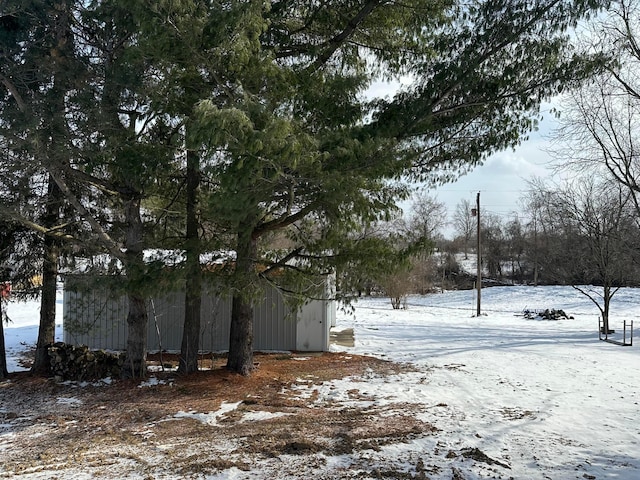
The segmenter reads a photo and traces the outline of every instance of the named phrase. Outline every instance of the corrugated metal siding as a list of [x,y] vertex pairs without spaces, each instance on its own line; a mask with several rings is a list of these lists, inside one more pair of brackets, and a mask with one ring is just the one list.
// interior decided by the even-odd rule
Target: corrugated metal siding
[[64,339],[66,343],[93,345],[99,344],[101,348],[113,350],[123,350],[126,344],[127,332],[126,318],[128,313],[128,304],[125,298],[110,298],[106,295],[95,292],[81,293],[64,290]]
[[179,350],[181,341],[184,314],[185,296],[184,292],[174,292],[161,297],[150,300],[148,308],[149,321],[147,342],[149,351],[164,350]]
[[264,300],[254,312],[254,348],[257,350],[296,350],[296,336],[297,318],[286,306],[280,292],[269,286],[265,291],[265,296]]
[[[126,348],[128,303],[125,297],[109,298],[104,292],[82,292],[64,291],[64,342],[87,345],[91,348],[122,350]],[[254,312],[254,350],[296,350],[297,318],[286,305],[280,292],[272,287],[266,287],[263,301],[256,305]],[[150,300],[148,310],[149,316],[148,347],[150,351],[164,350],[179,351],[181,346],[185,298],[184,292],[175,292]],[[201,307],[201,334],[200,351],[228,351],[228,345],[231,314],[231,298],[216,296],[204,289]]]
[[[202,296],[201,311],[201,350],[206,351],[219,351],[228,350],[228,345],[230,329],[231,309],[231,299],[209,294]],[[185,316],[181,315],[181,321]],[[176,350],[179,350],[179,345]]]

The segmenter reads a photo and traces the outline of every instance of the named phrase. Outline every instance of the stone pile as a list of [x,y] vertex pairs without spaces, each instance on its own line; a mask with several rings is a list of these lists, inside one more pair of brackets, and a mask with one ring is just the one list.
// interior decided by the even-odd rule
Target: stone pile
[[119,378],[124,359],[122,353],[112,353],[101,350],[91,350],[86,346],[76,346],[59,342],[51,346],[48,351],[50,359],[51,372],[57,381],[72,380],[96,380],[109,377]]

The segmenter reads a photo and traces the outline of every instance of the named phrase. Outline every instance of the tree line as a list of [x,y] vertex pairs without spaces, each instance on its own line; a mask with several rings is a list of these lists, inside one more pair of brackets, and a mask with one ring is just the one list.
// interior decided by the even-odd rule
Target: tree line
[[[278,286],[295,302],[317,295],[318,276],[336,272],[342,297],[358,291],[360,279],[405,261],[428,244],[427,232],[421,232],[398,250],[393,239],[362,233],[390,216],[411,192],[411,182],[436,183],[450,180],[479,164],[493,152],[516,145],[536,124],[540,102],[605,70],[610,62],[607,54],[571,50],[569,30],[603,5],[597,0],[487,1],[470,2],[411,0],[402,3],[373,0],[346,2],[166,0],[0,0],[0,5],[0,204],[2,276],[21,295],[38,294],[41,302],[40,326],[33,372],[45,374],[55,326],[55,288],[60,274],[80,267],[128,299],[128,335],[124,376],[139,377],[146,375],[147,299],[160,289],[183,288],[186,293],[185,320],[179,370],[186,373],[196,370],[201,286],[212,283],[232,297],[232,317],[227,368],[247,376],[253,368],[252,333],[253,302],[265,281]],[[375,96],[375,82],[401,82],[396,94]]]
[[[480,264],[483,286],[508,285],[570,285],[591,299],[598,308],[607,328],[612,297],[619,287],[640,287],[640,250],[637,239],[640,235],[640,215],[628,188],[609,178],[590,175],[555,184],[548,180],[532,179],[527,192],[523,192],[520,201],[523,210],[505,216],[487,212],[481,214],[480,231]],[[388,295],[395,309],[403,307],[409,294],[423,294],[444,289],[470,289],[476,287],[477,249],[477,219],[472,213],[473,208],[468,200],[461,200],[449,220],[445,206],[434,197],[419,196],[407,217],[379,227],[380,234],[390,239],[389,232],[396,236],[399,246],[417,233],[416,229],[428,230],[431,248],[412,254],[405,264],[396,263],[394,268],[365,282],[367,292]],[[440,231],[452,222],[457,233],[453,239],[444,238]]]

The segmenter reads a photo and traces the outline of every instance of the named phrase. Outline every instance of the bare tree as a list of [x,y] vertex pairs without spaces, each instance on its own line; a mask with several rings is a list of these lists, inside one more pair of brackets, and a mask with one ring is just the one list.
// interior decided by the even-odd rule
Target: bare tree
[[464,251],[465,259],[468,259],[468,254],[469,244],[474,235],[475,229],[475,221],[473,217],[471,204],[469,200],[463,199],[457,205],[453,217],[453,222],[455,230],[462,238],[464,243]]
[[[607,12],[596,17],[580,37],[582,49],[606,53],[612,60],[605,71],[568,95],[562,105],[561,126],[555,134],[555,155],[560,167],[608,178],[608,182],[585,181],[582,185],[574,184],[570,190],[571,197],[563,195],[563,205],[571,207],[563,214],[573,221],[584,241],[585,262],[576,257],[573,268],[582,268],[582,277],[589,275],[603,287],[601,292],[594,288],[577,287],[597,305],[601,313],[604,331],[609,331],[609,304],[618,287],[626,282],[634,266],[634,257],[637,250],[637,228],[640,215],[640,132],[637,127],[640,122],[640,3],[636,0],[614,0]],[[633,216],[628,213],[629,207],[635,211]]]
[[568,243],[563,239],[575,237],[572,225],[566,222],[561,203],[555,198],[564,187],[551,181],[538,178],[534,178],[529,181],[529,189],[522,198],[522,202],[528,215],[529,220],[527,225],[528,233],[528,244],[527,255],[533,266],[533,279],[535,286],[539,283],[568,283],[567,276],[563,271],[565,265],[572,262],[571,253],[563,251]]
[[526,246],[526,238],[525,229],[519,217],[516,215],[514,218],[508,221],[504,229],[508,259],[510,263],[510,275],[513,280],[523,284],[528,269],[525,263]]
[[569,283],[593,302],[600,311],[605,332],[609,330],[609,317],[611,300],[619,288],[637,276],[634,258],[637,249],[632,246],[639,233],[631,195],[623,186],[610,180],[606,181],[591,176],[578,178],[560,185],[550,185],[537,197],[544,202],[544,220],[550,227],[546,234],[550,241],[544,255],[546,271],[558,281]]
[[441,231],[446,222],[447,213],[445,204],[439,201],[435,198],[425,193],[420,193],[415,198],[410,211],[407,226],[410,237],[426,239],[430,241],[434,241],[441,236]]
[[411,277],[408,271],[398,271],[383,277],[380,281],[381,287],[385,293],[390,299],[393,309],[402,309],[406,308],[406,300],[408,295],[411,291],[412,287]]
[[606,14],[598,16],[581,37],[581,46],[586,50],[603,52],[613,59],[606,70],[578,89],[570,92],[562,104],[561,127],[556,131],[553,151],[561,168],[570,168],[580,171],[586,169],[605,172],[629,191],[636,210],[640,216],[640,131],[637,127],[640,121],[640,0],[615,0]]
[[481,223],[482,253],[482,263],[489,277],[496,279],[501,279],[503,275],[503,270],[502,268],[503,262],[506,258],[506,241],[504,229],[504,224],[501,218],[495,214],[485,213]]
[[447,215],[446,206],[435,197],[422,192],[415,197],[407,220],[403,221],[404,235],[408,242],[421,244],[425,247],[415,253],[411,259],[411,268],[409,273],[411,281],[407,284],[413,292],[426,293],[432,289],[437,277],[437,262],[435,262],[432,254],[436,243],[442,239],[442,230],[446,223]]
[[539,280],[539,272],[542,255],[542,243],[546,238],[544,234],[546,227],[544,211],[546,203],[544,197],[546,193],[540,187],[542,181],[535,178],[529,181],[529,191],[525,193],[521,199],[521,204],[527,213],[528,221],[526,225],[527,235],[527,257],[532,266],[533,272],[533,284],[537,287]]

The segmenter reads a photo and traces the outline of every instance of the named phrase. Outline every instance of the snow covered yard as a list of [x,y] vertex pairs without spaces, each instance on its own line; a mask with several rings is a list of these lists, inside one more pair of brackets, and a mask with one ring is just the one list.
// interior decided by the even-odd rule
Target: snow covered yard
[[[334,345],[330,372],[319,373],[319,360],[300,358],[288,365],[291,381],[280,370],[276,379],[265,361],[252,381],[263,382],[252,395],[234,390],[238,382],[224,378],[210,390],[222,400],[208,405],[186,379],[145,383],[153,392],[143,404],[126,402],[130,394],[119,383],[82,388],[77,385],[40,387],[31,400],[11,402],[17,386],[10,381],[0,386],[0,453],[5,459],[27,454],[33,460],[20,469],[0,463],[0,478],[191,478],[214,479],[306,478],[509,479],[603,479],[634,480],[640,478],[640,341],[634,333],[636,345],[624,348],[597,340],[598,310],[585,298],[569,287],[497,287],[482,290],[483,315],[476,318],[473,292],[450,292],[408,299],[408,310],[392,310],[388,299],[363,299],[356,304],[355,316],[339,313],[337,329],[355,329],[354,347]],[[640,313],[640,289],[621,289],[613,299],[611,326],[617,329]],[[8,346],[13,355],[21,349],[20,342],[34,343],[37,330],[32,321],[17,322],[6,329]],[[519,314],[525,309],[563,308],[574,320],[530,320]],[[125,403],[128,414],[116,425],[101,425],[101,416]],[[399,364],[363,363],[357,355],[369,355]],[[16,320],[27,306],[12,304],[8,313]],[[74,446],[72,432],[94,445]]]
[[[455,292],[410,299],[408,311],[392,311],[384,299],[368,300],[359,304],[353,324],[356,338],[354,353],[380,355],[395,361],[411,362],[429,372],[428,381],[421,385],[413,375],[398,385],[396,394],[421,402],[426,406],[424,417],[441,429],[448,449],[478,448],[487,455],[511,466],[513,478],[597,478],[640,479],[640,346],[622,347],[597,341],[598,313],[594,305],[569,287],[495,287],[482,291],[483,316],[474,318],[475,304],[471,292]],[[622,327],[622,319],[636,319],[640,310],[640,290],[623,288],[614,298],[611,321],[614,328]],[[525,309],[555,308],[564,310],[576,319],[555,321],[527,320],[516,314]]]

